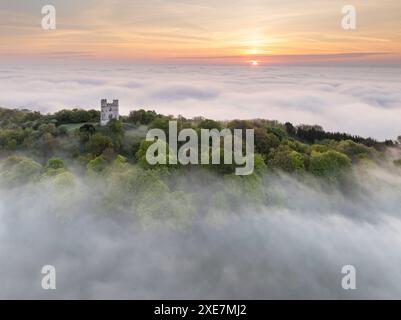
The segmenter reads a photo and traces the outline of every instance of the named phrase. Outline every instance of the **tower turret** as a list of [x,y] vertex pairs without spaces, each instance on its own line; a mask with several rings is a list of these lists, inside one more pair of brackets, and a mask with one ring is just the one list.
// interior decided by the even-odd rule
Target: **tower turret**
[[100,123],[102,126],[107,124],[111,119],[119,119],[119,100],[117,99],[113,100],[113,102],[109,103],[108,104],[107,99],[101,99],[101,118]]

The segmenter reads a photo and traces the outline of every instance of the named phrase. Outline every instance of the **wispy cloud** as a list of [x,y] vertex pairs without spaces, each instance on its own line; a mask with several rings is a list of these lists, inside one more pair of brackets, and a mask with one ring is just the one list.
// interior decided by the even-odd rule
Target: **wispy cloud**
[[[247,66],[154,65],[150,66],[109,64],[97,65],[88,63],[87,65],[42,66],[6,67],[0,68],[0,84],[2,91],[0,98],[0,106],[17,107],[23,106],[46,112],[76,106],[87,108],[98,108],[100,99],[105,97],[121,99],[121,112],[127,115],[130,110],[142,107],[155,110],[165,114],[181,114],[188,117],[201,116],[225,120],[235,118],[265,118],[298,123],[321,124],[326,130],[341,131],[382,139],[389,138],[393,139],[401,134],[399,127],[394,124],[395,119],[401,119],[401,76],[400,68],[314,67],[261,66],[254,68]],[[68,51],[59,55],[70,55]]]
[[269,54],[273,61],[288,55],[303,57],[309,55],[308,59],[319,58],[319,54],[345,54],[359,52],[368,55],[372,52],[393,52],[395,56],[375,55],[375,60],[401,59],[401,37],[400,33],[401,5],[397,0],[382,1],[376,0],[368,2],[357,0],[352,3],[357,7],[357,30],[347,31],[341,28],[341,4],[337,2],[310,0],[307,5],[298,1],[252,1],[248,2],[214,1],[193,2],[189,1],[138,0],[134,1],[120,0],[111,2],[99,0],[67,1],[54,1],[57,11],[57,29],[50,32],[43,31],[40,26],[42,1],[34,0],[30,2],[3,0],[0,9],[1,25],[0,56],[13,55],[27,59],[45,51],[92,51],[94,59],[135,60],[139,59],[152,60],[178,57],[183,58],[195,57],[201,60],[205,57],[250,57],[256,52]]

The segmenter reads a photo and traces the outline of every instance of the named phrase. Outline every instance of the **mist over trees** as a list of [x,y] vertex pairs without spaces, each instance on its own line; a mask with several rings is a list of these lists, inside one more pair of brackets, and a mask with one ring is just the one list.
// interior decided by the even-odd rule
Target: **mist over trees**
[[[355,178],[352,174],[354,168],[362,166],[371,167],[389,164],[397,170],[401,161],[398,157],[399,141],[383,142],[342,133],[325,132],[322,127],[304,125],[294,126],[290,123],[283,124],[276,121],[263,119],[245,120],[217,121],[200,117],[189,119],[158,114],[154,111],[136,110],[118,120],[113,119],[105,126],[99,126],[99,112],[92,110],[86,111],[81,109],[65,110],[45,115],[27,110],[0,109],[0,155],[2,163],[0,177],[4,186],[13,187],[31,183],[37,183],[45,179],[55,179],[58,184],[73,185],[77,177],[100,177],[106,179],[118,176],[120,181],[111,182],[114,187],[123,181],[127,191],[131,182],[137,188],[145,188],[144,194],[162,194],[167,191],[169,199],[175,199],[190,206],[193,195],[188,197],[185,189],[180,190],[172,185],[171,177],[190,174],[196,172],[202,175],[215,175],[224,188],[232,188],[236,192],[223,195],[219,193],[213,196],[223,207],[225,202],[234,204],[233,209],[240,207],[240,203],[262,203],[266,205],[271,199],[263,194],[263,181],[267,175],[276,175],[284,172],[292,175],[301,181],[310,181],[311,177],[320,183],[335,185],[345,190],[351,186]],[[177,121],[178,129],[191,128],[200,131],[200,129],[254,129],[255,137],[255,167],[252,175],[241,177],[235,176],[235,164],[202,165],[178,165],[164,164],[151,165],[145,160],[146,151],[153,142],[145,141],[146,131],[151,128],[160,128],[168,134],[169,120]],[[145,205],[151,207],[155,205],[151,201]],[[395,150],[391,158],[388,150]],[[221,140],[221,152],[225,148]],[[166,150],[170,150],[166,141]]]
[[[260,177],[267,173],[284,172],[294,174],[301,178],[307,174],[327,182],[340,184],[347,180],[348,173],[356,165],[380,165],[386,157],[387,149],[399,150],[399,140],[379,142],[371,138],[364,138],[343,133],[326,132],[319,126],[283,124],[277,121],[261,119],[245,120],[217,121],[200,117],[189,119],[180,116],[176,118],[141,109],[130,112],[129,116],[124,116],[118,121],[113,119],[105,126],[99,126],[99,112],[94,110],[73,109],[69,110],[64,109],[52,114],[43,115],[39,112],[0,108],[0,157],[5,161],[3,176],[12,184],[38,178],[38,175],[49,175],[48,170],[52,169],[51,175],[62,174],[69,166],[79,174],[99,174],[118,163],[122,166],[137,168],[137,170],[152,170],[154,175],[164,177],[166,173],[170,174],[180,171],[184,174],[190,170],[201,169],[218,175],[225,181],[234,174],[235,166],[222,163],[218,165],[201,165],[196,169],[192,166],[170,165],[149,165],[145,158],[146,150],[153,143],[145,141],[147,129],[156,128],[163,129],[168,137],[168,127],[170,119],[177,121],[178,129],[191,128],[200,131],[200,129],[254,129],[255,137],[255,171],[249,179]],[[400,166],[401,159],[395,158],[387,161],[395,167]]]
[[[314,126],[313,133],[305,139],[306,126],[298,127],[264,119],[223,121],[199,118],[189,119],[162,115],[142,110],[100,127],[97,118],[90,118],[82,112],[75,112],[75,122],[59,122],[54,114],[43,115],[25,110],[0,109],[0,238],[2,245],[0,282],[4,284],[0,297],[44,298],[46,294],[31,274],[50,261],[55,264],[59,275],[55,298],[292,298],[392,298],[401,296],[401,284],[397,276],[401,262],[399,251],[399,195],[401,191],[401,154],[399,140],[391,144],[345,135],[318,134],[322,139],[308,140],[322,128]],[[255,130],[255,171],[249,176],[235,176],[233,165],[149,165],[144,157],[151,142],[144,140],[148,128],[168,128],[168,120],[178,121],[178,128],[209,129],[238,128]],[[341,289],[338,279],[341,265],[352,264],[359,268],[358,291],[346,292]]]

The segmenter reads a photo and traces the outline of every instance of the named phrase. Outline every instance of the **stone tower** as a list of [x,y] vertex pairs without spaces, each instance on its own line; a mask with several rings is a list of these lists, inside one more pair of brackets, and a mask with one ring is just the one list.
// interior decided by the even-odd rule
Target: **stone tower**
[[108,103],[106,99],[102,99],[101,102],[101,118],[100,123],[102,126],[107,124],[111,119],[119,119],[119,101],[114,99],[112,103]]

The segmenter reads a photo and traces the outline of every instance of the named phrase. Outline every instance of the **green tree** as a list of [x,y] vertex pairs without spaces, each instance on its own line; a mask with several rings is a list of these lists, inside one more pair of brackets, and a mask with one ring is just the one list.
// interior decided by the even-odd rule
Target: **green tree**
[[15,129],[9,129],[1,131],[0,132],[0,147],[4,148],[5,149],[14,150],[21,146],[28,137],[29,135],[29,131],[21,128],[17,128]]
[[108,148],[113,148],[113,144],[112,139],[100,133],[96,133],[90,137],[88,142],[86,144],[86,150],[96,156],[98,156],[103,153],[104,150]]
[[337,150],[338,151],[345,154],[353,161],[357,161],[360,159],[362,155],[369,155],[373,153],[373,148],[368,147],[362,144],[357,143],[351,140],[346,140],[338,142]]
[[159,149],[161,153],[157,152],[153,155],[156,157],[160,156],[161,158],[165,159],[166,164],[157,164],[153,165],[149,164],[149,163],[146,158],[146,154],[149,147],[153,145],[156,141],[149,141],[143,140],[140,145],[139,149],[136,153],[135,157],[140,166],[147,169],[151,168],[166,167],[170,167],[171,165],[169,164],[170,160],[169,159],[173,156],[172,151],[167,143],[161,140],[157,142],[160,143],[161,148]]
[[221,124],[219,122],[209,119],[205,119],[198,124],[198,128],[211,130],[214,129],[221,130]]
[[252,123],[250,121],[246,120],[236,120],[238,119],[230,121],[227,125],[227,127],[232,130],[235,129],[252,129],[253,127]]
[[311,154],[309,170],[315,175],[325,177],[337,177],[342,171],[351,168],[351,161],[347,155],[341,153],[336,151],[331,150],[324,152],[317,152],[315,151]]
[[107,167],[108,163],[103,156],[99,156],[94,159],[90,161],[89,162],[87,165],[87,173],[88,175],[92,175],[100,173],[104,171]]
[[274,134],[280,141],[288,137],[286,131],[281,128],[277,127],[267,127],[267,132],[270,133]]
[[305,169],[305,156],[296,151],[292,150],[288,145],[281,145],[272,151],[269,157],[268,165],[274,168],[283,170],[289,172],[299,171]]
[[6,159],[5,163],[0,172],[0,179],[4,181],[6,185],[11,187],[30,182],[34,181],[39,178],[43,168],[40,164],[35,161],[31,159],[26,157],[13,156]]
[[64,162],[61,158],[55,157],[52,158],[48,160],[45,168],[48,169],[57,169],[66,168],[66,166]]
[[143,109],[139,109],[141,110],[130,111],[128,118],[128,121],[132,122],[146,125],[150,123],[157,117],[157,113],[154,111],[146,111]]
[[270,151],[270,149],[278,147],[280,143],[280,141],[277,136],[271,133],[268,133],[266,129],[261,128],[257,128],[254,132],[255,146],[255,150],[259,153],[263,154],[264,155],[268,155]]
[[156,117],[152,122],[149,127],[152,129],[153,128],[160,129],[164,131],[166,135],[167,136],[168,136],[169,128],[169,119],[167,118]]

